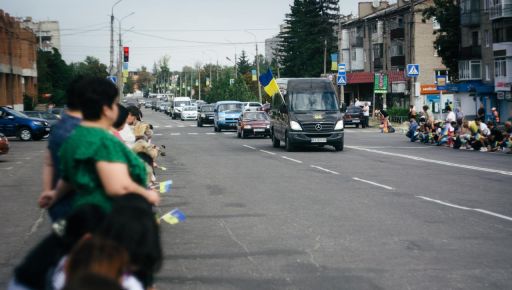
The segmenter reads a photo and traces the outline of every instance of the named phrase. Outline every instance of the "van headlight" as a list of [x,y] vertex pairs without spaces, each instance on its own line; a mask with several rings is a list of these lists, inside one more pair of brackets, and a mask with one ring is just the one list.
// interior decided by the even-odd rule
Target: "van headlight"
[[336,130],[341,130],[345,127],[344,126],[343,120],[339,120],[336,124],[335,128],[333,129]]
[[302,129],[299,123],[295,121],[290,121],[290,127],[292,130],[301,131],[302,131]]
[[225,116],[220,116],[219,115],[218,120],[224,121],[225,120]]
[[203,112],[201,115],[202,118],[205,118],[206,116]]

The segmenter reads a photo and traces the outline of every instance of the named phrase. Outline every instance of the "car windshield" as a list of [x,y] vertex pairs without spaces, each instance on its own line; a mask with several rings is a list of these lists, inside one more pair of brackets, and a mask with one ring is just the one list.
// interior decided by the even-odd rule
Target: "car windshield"
[[228,104],[223,104],[219,105],[218,110],[220,112],[227,112],[225,113],[234,112],[241,112],[242,110],[243,104],[241,103],[232,103]]
[[346,112],[349,113],[359,113],[363,110],[361,108],[357,107],[348,107]]
[[176,101],[174,105],[177,107],[188,106],[190,105],[190,101]]
[[337,110],[337,104],[334,92],[304,92],[300,92],[292,93],[290,97],[292,102],[290,102],[292,111],[328,111]]
[[203,106],[202,108],[201,106],[201,111],[204,112],[212,112],[213,110],[213,106]]
[[245,113],[243,118],[246,120],[268,120],[268,116],[266,113],[262,112],[253,112],[249,113]]
[[18,111],[13,110],[11,109],[5,108],[6,111],[12,115],[18,117],[24,118],[28,118],[28,116]]
[[184,109],[182,110],[187,111],[196,111],[196,107],[184,107]]

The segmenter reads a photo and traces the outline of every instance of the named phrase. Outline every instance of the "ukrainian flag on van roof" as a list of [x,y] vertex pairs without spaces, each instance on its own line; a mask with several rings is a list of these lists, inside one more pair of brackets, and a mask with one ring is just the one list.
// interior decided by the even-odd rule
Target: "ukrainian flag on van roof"
[[268,69],[266,73],[262,74],[259,76],[259,80],[265,91],[269,96],[272,96],[278,93],[279,93],[279,86],[278,86],[276,81],[274,78],[270,69]]

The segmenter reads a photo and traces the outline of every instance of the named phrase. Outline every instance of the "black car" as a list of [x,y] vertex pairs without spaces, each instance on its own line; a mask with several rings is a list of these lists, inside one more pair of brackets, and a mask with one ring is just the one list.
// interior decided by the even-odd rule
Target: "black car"
[[214,124],[214,109],[215,105],[211,104],[205,104],[207,105],[203,105],[198,109],[197,124],[198,127],[202,127],[204,123],[205,124]]
[[349,107],[348,107],[343,118],[345,127],[347,125],[355,125],[358,129],[360,125],[363,124],[363,120],[364,120],[362,108],[361,108],[357,106],[351,106]]

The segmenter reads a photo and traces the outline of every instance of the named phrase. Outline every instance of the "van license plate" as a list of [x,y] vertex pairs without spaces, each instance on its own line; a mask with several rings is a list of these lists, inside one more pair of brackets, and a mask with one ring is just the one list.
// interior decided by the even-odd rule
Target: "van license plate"
[[326,138],[312,138],[311,141],[313,143],[324,143],[326,142]]
[[264,129],[254,129],[254,132],[263,132],[266,130]]

